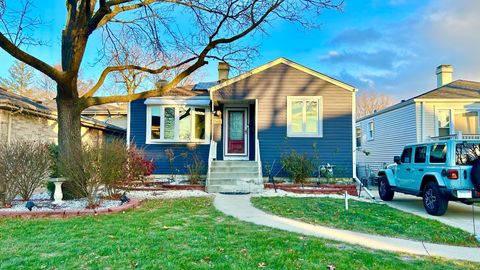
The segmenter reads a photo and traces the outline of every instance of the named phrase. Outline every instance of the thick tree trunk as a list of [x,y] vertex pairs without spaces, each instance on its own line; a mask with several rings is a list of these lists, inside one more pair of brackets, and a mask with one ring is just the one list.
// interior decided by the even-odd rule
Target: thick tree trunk
[[[59,84],[58,87],[57,107],[58,113],[58,132],[59,154],[59,158],[64,161],[69,160],[73,160],[74,156],[79,154],[81,150],[81,112],[79,108],[78,96],[75,94],[77,89],[71,89],[67,86],[63,86]],[[76,82],[71,83],[72,87],[76,87]]]

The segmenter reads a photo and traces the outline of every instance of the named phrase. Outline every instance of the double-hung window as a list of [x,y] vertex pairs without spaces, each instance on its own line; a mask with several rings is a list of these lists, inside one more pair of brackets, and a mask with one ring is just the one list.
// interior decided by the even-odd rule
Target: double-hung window
[[375,131],[375,126],[373,121],[369,121],[371,122],[368,122],[367,131],[367,138],[368,140],[372,140],[374,139]]
[[322,118],[323,105],[321,96],[298,96],[294,97],[287,97],[287,137],[323,137],[323,132]]
[[208,108],[203,107],[181,106],[173,106],[164,105],[160,106],[147,106],[147,143],[164,143],[171,142],[186,143],[193,142],[204,143],[208,142],[208,120],[209,112]]
[[451,119],[450,110],[448,109],[445,109],[441,110],[437,110],[437,120],[438,136],[448,136],[452,133],[451,130]]

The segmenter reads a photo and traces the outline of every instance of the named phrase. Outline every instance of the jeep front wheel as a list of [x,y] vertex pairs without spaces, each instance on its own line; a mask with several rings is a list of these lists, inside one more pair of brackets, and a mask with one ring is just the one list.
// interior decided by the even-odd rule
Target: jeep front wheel
[[425,187],[423,193],[423,202],[425,210],[431,215],[437,216],[441,216],[446,212],[448,205],[448,199],[441,195],[437,182],[429,182]]
[[378,189],[380,198],[384,201],[390,201],[392,200],[394,196],[394,192],[391,188],[389,184],[388,179],[384,176],[383,176],[379,179],[378,184]]

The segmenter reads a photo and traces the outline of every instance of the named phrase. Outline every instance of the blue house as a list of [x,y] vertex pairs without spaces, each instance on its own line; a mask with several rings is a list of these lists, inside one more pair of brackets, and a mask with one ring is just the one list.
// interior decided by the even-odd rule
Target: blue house
[[[233,78],[228,78],[229,68],[226,63],[219,63],[219,77],[217,82],[209,83],[200,83],[193,86],[174,88],[165,96],[133,101],[129,104],[128,135],[129,141],[144,149],[149,158],[153,158],[156,164],[155,174],[168,175],[172,173],[187,174],[187,165],[196,160],[201,160],[205,168],[207,191],[212,192],[255,192],[263,189],[263,177],[267,176],[263,164],[275,164],[273,171],[281,171],[281,155],[293,151],[307,154],[310,158],[318,157],[322,163],[328,163],[335,166],[335,173],[341,177],[352,177],[354,173],[354,158],[355,88],[347,84],[284,58],[280,58]],[[170,164],[167,152],[173,155]]]

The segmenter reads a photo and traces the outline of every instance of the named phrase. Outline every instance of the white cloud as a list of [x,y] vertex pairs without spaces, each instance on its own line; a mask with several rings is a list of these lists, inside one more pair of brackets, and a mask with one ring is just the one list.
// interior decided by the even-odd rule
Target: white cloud
[[[434,72],[437,65],[444,64],[452,64],[454,68],[454,79],[464,79],[480,81],[480,21],[478,13],[480,9],[480,1],[476,0],[437,0],[430,3],[416,11],[412,12],[411,16],[395,22],[386,23],[372,28],[360,28],[382,34],[374,43],[367,44],[343,43],[343,47],[336,50],[336,55],[328,54],[323,56],[321,60],[328,60],[330,65],[336,66],[341,78],[360,88],[388,92],[398,99],[405,99],[434,88],[436,83]],[[404,1],[392,1],[398,4]],[[348,40],[343,34],[344,40]]]

